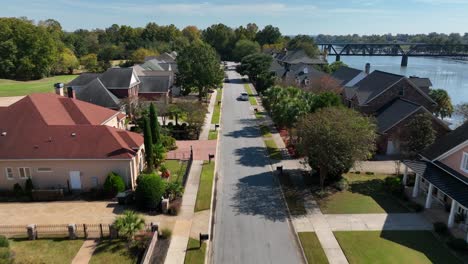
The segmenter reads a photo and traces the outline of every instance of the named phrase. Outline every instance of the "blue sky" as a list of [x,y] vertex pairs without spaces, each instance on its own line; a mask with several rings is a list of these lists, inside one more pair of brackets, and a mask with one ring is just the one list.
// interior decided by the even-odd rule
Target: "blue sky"
[[254,22],[261,27],[271,24],[279,27],[284,34],[292,35],[297,34],[354,34],[413,33],[444,32],[449,33],[454,32],[463,33],[468,31],[468,0],[317,0],[313,1],[297,0],[284,1],[280,0],[269,0],[265,1],[249,0],[230,1],[218,0],[195,1],[163,0],[55,0],[0,0],[0,17],[25,16],[36,21],[51,18],[57,19],[65,30],[74,30],[78,28],[103,28],[115,23],[136,26],[144,26],[151,21],[160,24],[174,24],[180,28],[190,25],[195,25],[201,29],[215,23],[223,23],[233,27],[244,25],[249,22]]

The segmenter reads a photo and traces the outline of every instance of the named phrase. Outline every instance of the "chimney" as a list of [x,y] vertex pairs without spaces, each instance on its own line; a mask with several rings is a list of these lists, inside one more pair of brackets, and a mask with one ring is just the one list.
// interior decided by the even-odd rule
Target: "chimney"
[[370,67],[371,67],[370,63],[366,63],[365,68],[365,73],[368,74],[370,73]]
[[69,98],[76,98],[75,89],[74,91],[73,87],[67,87],[67,94]]
[[64,88],[63,90],[64,84],[62,83],[56,83],[54,84],[55,92],[57,95],[64,96]]

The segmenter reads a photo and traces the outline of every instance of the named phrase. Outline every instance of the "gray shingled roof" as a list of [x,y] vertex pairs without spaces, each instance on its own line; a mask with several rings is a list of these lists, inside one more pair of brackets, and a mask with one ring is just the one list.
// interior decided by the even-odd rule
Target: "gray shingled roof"
[[139,78],[141,82],[139,90],[140,93],[167,93],[170,89],[170,77],[168,76],[143,76]]
[[95,79],[101,75],[100,73],[83,73],[78,76],[78,77],[74,79],[66,85],[69,86],[75,87],[78,86],[84,86],[88,84]]
[[160,66],[159,61],[155,59],[151,59],[140,65],[140,66],[146,70],[153,71],[164,71],[164,69]]
[[402,79],[406,77],[403,76],[376,70],[355,85],[358,89],[356,91],[357,98],[360,105],[366,104],[368,101]]
[[276,59],[273,59],[273,60],[270,66],[269,70],[270,72],[275,74],[276,76],[281,77],[283,76],[286,70],[285,70],[284,66],[280,65]]
[[332,78],[333,77],[336,79],[341,81],[341,84],[345,84],[349,82],[359,75],[359,74],[363,72],[360,70],[344,66],[342,66],[336,71],[332,74]]
[[106,88],[100,80],[99,78],[95,78],[95,79],[85,86],[80,87],[75,90],[76,98],[82,101],[85,101],[97,105],[108,108],[118,109],[120,101],[117,97],[108,90]]
[[133,72],[133,68],[110,68],[100,76],[100,78],[103,84],[109,89],[126,89],[130,88],[130,84]]
[[436,140],[436,142],[423,151],[422,155],[430,160],[433,160],[468,140],[468,122],[465,122],[464,124],[447,134]]
[[456,178],[452,175],[439,168],[435,165],[429,162],[419,161],[403,161],[409,167],[416,173],[420,175],[425,179],[431,183],[438,189],[452,198],[465,207],[468,207],[468,185]]
[[388,105],[382,108],[379,111],[376,116],[378,127],[378,132],[383,133],[411,115],[411,114],[424,107],[406,100],[401,99],[397,99]]
[[412,83],[419,87],[432,87],[433,84],[432,83],[429,78],[421,78],[413,76],[412,76],[409,78]]
[[301,63],[308,64],[327,64],[327,61],[321,56],[314,58],[309,57],[303,49],[297,49],[295,50],[289,50],[287,51],[283,54],[277,57],[279,61],[284,62],[290,64],[297,64]]

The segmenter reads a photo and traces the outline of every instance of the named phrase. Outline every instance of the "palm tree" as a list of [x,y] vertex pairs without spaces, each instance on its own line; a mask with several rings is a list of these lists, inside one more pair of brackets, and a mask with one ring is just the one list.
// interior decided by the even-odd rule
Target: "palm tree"
[[124,235],[128,240],[128,241],[132,241],[136,233],[144,228],[145,222],[143,218],[139,215],[134,212],[135,211],[126,210],[122,216],[120,216],[115,220],[114,225],[116,227],[120,234]]

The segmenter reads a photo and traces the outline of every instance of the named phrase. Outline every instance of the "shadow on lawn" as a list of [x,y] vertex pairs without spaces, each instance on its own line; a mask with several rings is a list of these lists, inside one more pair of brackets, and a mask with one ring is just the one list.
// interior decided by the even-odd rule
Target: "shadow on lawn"
[[245,177],[241,179],[236,185],[236,191],[231,204],[237,214],[254,215],[258,215],[273,221],[286,221],[287,215],[281,195],[280,190],[273,177],[276,177],[270,172],[267,172]]

